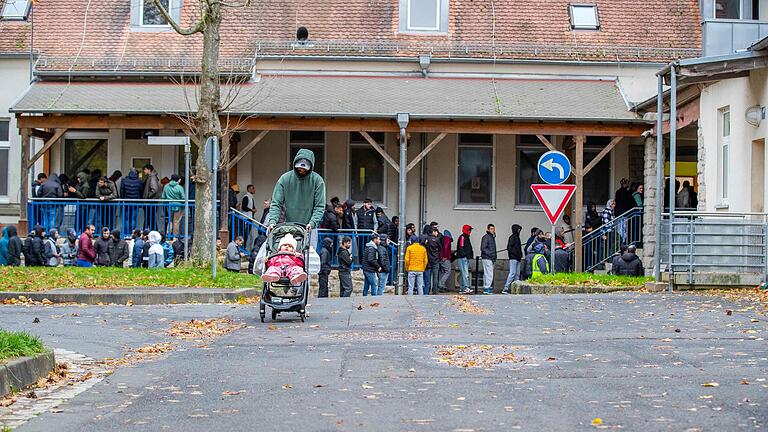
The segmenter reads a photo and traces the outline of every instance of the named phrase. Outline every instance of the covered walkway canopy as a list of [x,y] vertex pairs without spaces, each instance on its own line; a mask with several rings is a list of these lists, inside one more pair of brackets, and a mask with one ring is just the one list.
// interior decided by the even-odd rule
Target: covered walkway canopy
[[[226,115],[238,117],[238,130],[262,130],[253,141],[239,150],[246,154],[270,130],[360,131],[371,145],[398,171],[405,160],[409,170],[449,133],[521,134],[538,135],[543,145],[555,149],[545,136],[550,135],[572,136],[575,144],[576,221],[582,222],[583,176],[624,137],[639,137],[650,125],[631,112],[615,78],[575,76],[438,74],[434,73],[425,78],[420,75],[260,75],[248,83],[222,87],[222,102]],[[82,82],[42,81],[33,84],[11,109],[17,116],[18,127],[22,130],[22,159],[28,167],[47,150],[69,129],[187,129],[182,116],[196,111],[197,86],[160,82]],[[438,133],[438,137],[408,164],[405,148],[401,149],[401,164],[396,163],[366,132],[399,132],[396,113],[409,113],[408,132]],[[583,161],[586,136],[609,136],[614,138],[585,170]],[[31,158],[29,142],[32,135],[46,139],[45,147]],[[22,220],[26,219],[28,172],[25,168],[22,177]],[[576,229],[576,266],[581,267],[581,229]],[[226,155],[222,155],[223,163],[228,163]],[[404,195],[404,181],[399,192]]]

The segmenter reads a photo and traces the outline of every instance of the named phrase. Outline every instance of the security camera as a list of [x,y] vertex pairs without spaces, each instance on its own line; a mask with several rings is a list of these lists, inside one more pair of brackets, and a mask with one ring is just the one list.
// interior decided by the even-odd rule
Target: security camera
[[652,135],[653,131],[654,130],[650,129],[645,131],[640,136],[645,139],[649,138]]

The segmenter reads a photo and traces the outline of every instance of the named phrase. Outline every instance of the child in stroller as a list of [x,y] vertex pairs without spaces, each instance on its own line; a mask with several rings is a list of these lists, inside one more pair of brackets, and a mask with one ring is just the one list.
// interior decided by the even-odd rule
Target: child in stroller
[[303,268],[304,265],[303,254],[296,251],[297,242],[291,233],[286,233],[280,240],[277,253],[266,261],[266,270],[262,276],[262,280],[267,283],[271,283],[276,282],[284,277],[288,278],[293,286],[301,285],[307,278],[307,274]]

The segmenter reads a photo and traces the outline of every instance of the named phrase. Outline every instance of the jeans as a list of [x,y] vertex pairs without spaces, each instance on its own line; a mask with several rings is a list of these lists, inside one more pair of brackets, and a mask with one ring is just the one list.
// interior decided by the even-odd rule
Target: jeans
[[376,293],[376,295],[383,295],[386,284],[388,280],[389,274],[390,273],[386,273],[382,272],[378,274],[378,287]]
[[407,272],[407,286],[408,284],[407,293],[409,295],[413,295],[415,289],[416,293],[418,293],[419,289],[423,289],[424,279],[424,272]]
[[377,272],[364,272],[364,285],[362,293],[363,296],[367,296],[369,292],[372,296],[376,294],[378,281],[377,283]]
[[438,284],[439,290],[447,290],[447,282],[451,274],[452,270],[451,261],[449,260],[444,260],[440,262],[439,270],[440,269],[439,273],[439,277]]
[[93,263],[81,259],[77,259],[76,264],[77,267],[93,267]]
[[57,209],[55,205],[50,205],[44,210],[43,217],[42,226],[48,231],[53,228],[57,228]]
[[468,265],[468,258],[458,258],[459,269],[461,277],[460,282],[462,291],[469,288],[468,279],[469,274]]
[[124,217],[123,234],[129,234],[135,229],[139,229],[137,222],[138,212],[138,208],[132,204],[125,206]]
[[519,280],[520,276],[520,260],[510,259],[509,262],[509,274],[506,281],[505,280],[504,289],[507,290],[513,282]]
[[493,289],[494,264],[493,260],[487,259],[481,259],[483,270],[483,288],[485,291],[489,291]]

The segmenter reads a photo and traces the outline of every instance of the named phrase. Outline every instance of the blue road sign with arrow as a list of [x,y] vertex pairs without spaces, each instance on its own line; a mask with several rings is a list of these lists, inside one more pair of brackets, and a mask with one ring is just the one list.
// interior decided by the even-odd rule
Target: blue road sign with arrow
[[555,185],[564,183],[568,178],[570,176],[572,167],[569,160],[566,155],[558,151],[548,151],[542,155],[538,161],[538,173],[541,179],[546,183]]

